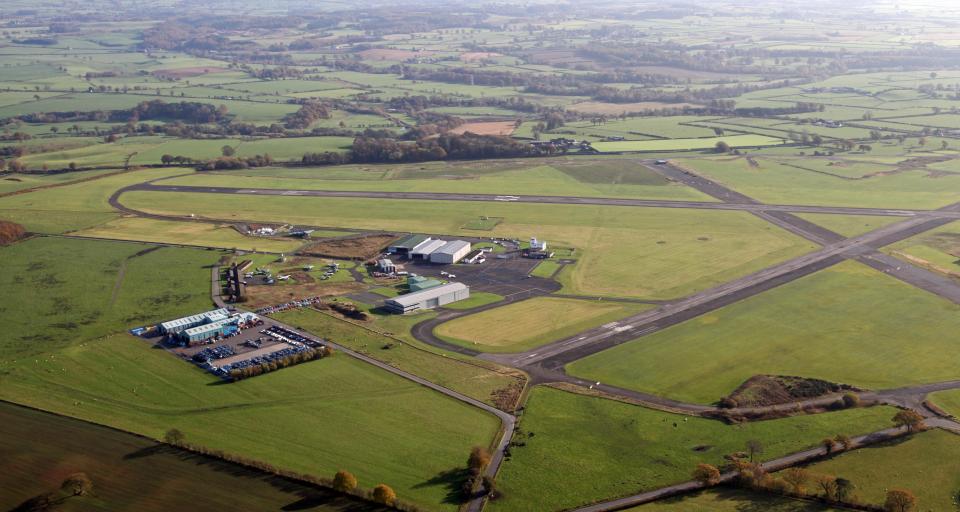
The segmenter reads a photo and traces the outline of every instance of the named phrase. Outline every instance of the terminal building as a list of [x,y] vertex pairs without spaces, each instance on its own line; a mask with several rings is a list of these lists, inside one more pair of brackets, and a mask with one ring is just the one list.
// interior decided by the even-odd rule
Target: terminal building
[[392,313],[403,314],[427,309],[431,309],[462,300],[468,299],[470,295],[470,288],[463,283],[456,282],[434,287],[421,291],[399,296],[385,301],[386,308]]

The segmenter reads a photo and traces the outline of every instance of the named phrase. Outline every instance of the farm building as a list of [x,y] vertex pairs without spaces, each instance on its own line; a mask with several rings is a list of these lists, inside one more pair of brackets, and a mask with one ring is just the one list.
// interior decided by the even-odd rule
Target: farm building
[[229,315],[229,311],[224,308],[219,309],[176,319],[161,323],[157,327],[161,335],[177,334],[188,329],[226,319]]
[[457,240],[446,243],[441,247],[434,251],[430,255],[430,261],[434,263],[449,264],[456,263],[465,257],[471,250],[471,243],[461,240]]
[[400,296],[385,301],[386,308],[392,313],[403,314],[425,309],[431,309],[469,298],[471,289],[463,283],[449,283],[422,291]]
[[389,259],[380,259],[377,264],[379,271],[388,274],[392,274],[396,272],[396,267],[394,263]]
[[446,245],[447,242],[440,240],[431,240],[419,245],[409,253],[410,258],[414,260],[418,260],[429,261],[432,253]]
[[440,281],[430,278],[413,274],[408,277],[407,282],[409,288],[411,292],[416,292],[442,285]]
[[403,238],[392,245],[388,247],[388,253],[400,256],[410,257],[411,253],[421,245],[429,242],[433,239],[426,235],[418,235],[414,234]]

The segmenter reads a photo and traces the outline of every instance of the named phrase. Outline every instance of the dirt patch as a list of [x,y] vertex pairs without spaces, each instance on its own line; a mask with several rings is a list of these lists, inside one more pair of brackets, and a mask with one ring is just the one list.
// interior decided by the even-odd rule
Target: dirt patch
[[468,52],[460,54],[460,60],[466,62],[471,62],[494,58],[503,56],[499,53],[489,52]]
[[756,375],[749,379],[740,386],[728,397],[724,399],[724,403],[737,407],[758,407],[784,404],[821,397],[827,395],[853,389],[852,387],[817,379],[787,376]]
[[364,285],[356,282],[342,283],[319,283],[315,282],[307,284],[250,286],[246,288],[248,299],[244,306],[253,309],[257,309],[278,304],[282,304],[303,297],[330,297],[359,292],[365,289]]
[[370,259],[376,256],[391,243],[399,238],[395,235],[389,234],[376,234],[320,241],[298,251],[303,255],[324,257],[341,259],[362,260]]
[[525,385],[525,379],[519,378],[504,387],[496,390],[491,393],[491,400],[494,406],[499,409],[508,412],[514,412],[517,406]]
[[26,229],[21,225],[13,222],[0,220],[0,246],[8,245],[17,241],[26,236]]
[[451,134],[460,135],[468,132],[480,135],[497,135],[508,136],[512,134],[516,127],[514,121],[490,121],[488,122],[478,122],[466,123],[448,131]]
[[615,115],[625,112],[630,113],[664,109],[667,108],[686,108],[684,107],[697,108],[702,107],[702,105],[687,103],[642,102],[630,103],[610,103],[602,102],[588,101],[569,106],[568,110],[585,113]]
[[207,67],[192,67],[158,70],[152,72],[155,76],[174,79],[194,77],[208,74],[228,72],[230,69],[214,66],[209,66]]

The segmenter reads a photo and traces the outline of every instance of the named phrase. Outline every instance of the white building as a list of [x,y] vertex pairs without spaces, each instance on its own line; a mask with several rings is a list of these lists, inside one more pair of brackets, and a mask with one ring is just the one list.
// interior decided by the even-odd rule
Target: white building
[[470,295],[470,288],[463,283],[456,282],[430,288],[422,291],[399,296],[385,301],[386,308],[393,313],[403,314],[425,309],[431,309],[462,300],[468,299]]
[[430,261],[434,263],[449,264],[456,263],[465,257],[471,250],[471,243],[459,240],[447,242],[447,243],[430,254]]
[[530,249],[536,251],[546,251],[547,247],[547,241],[540,241],[535,237],[530,238]]
[[411,259],[416,260],[429,260],[432,253],[444,246],[447,242],[440,240],[430,240],[417,245],[409,254]]

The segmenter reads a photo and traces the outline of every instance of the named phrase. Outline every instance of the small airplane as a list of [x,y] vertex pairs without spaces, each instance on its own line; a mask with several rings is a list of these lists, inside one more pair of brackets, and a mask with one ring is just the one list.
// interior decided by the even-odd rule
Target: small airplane
[[292,276],[288,275],[279,275],[278,277],[277,275],[277,280],[279,280],[283,281],[287,280]]

